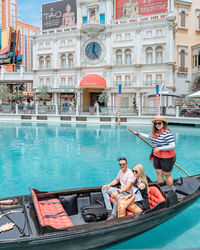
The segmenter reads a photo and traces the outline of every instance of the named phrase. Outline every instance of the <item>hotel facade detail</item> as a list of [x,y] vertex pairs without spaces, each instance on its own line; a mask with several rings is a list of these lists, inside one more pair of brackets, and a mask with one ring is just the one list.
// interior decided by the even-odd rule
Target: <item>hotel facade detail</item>
[[[51,96],[51,104],[57,104],[61,105],[66,101],[73,101],[75,97],[78,106],[92,106],[103,90],[106,90],[109,96],[109,106],[117,106],[118,98],[118,85],[121,84],[122,88],[122,106],[126,107],[132,106],[135,99],[137,106],[154,105],[154,99],[143,98],[143,94],[155,89],[156,84],[175,90],[175,81],[174,76],[175,66],[174,51],[175,27],[174,4],[174,0],[158,1],[152,0],[148,1],[140,0],[135,1],[117,0],[96,0],[91,1],[87,0],[77,0],[74,7],[74,1],[66,0],[57,2],[57,9],[50,3],[42,6],[42,24],[43,30],[37,32],[34,38],[33,46],[34,64],[33,62],[34,76],[34,89],[39,93],[42,86],[48,86],[48,90]],[[168,98],[168,105],[173,104],[173,99]],[[59,11],[59,4],[61,8]]]

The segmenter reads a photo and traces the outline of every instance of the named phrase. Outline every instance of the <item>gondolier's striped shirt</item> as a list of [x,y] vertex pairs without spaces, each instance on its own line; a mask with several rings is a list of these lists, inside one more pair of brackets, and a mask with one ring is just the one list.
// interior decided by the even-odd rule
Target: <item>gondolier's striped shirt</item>
[[174,137],[170,131],[166,130],[156,138],[151,138],[151,135],[148,135],[143,133],[139,133],[139,135],[146,139],[150,138],[154,146],[155,147],[159,147],[160,150],[170,150],[175,148],[175,142]]

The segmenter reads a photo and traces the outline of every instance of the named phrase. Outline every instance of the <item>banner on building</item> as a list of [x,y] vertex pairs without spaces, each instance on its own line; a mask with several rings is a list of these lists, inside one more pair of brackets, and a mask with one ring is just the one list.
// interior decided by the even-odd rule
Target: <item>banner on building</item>
[[115,0],[115,13],[116,19],[123,18],[132,18],[147,15],[153,15],[159,13],[163,13],[167,12],[168,4],[168,0]]
[[42,4],[42,28],[43,30],[48,29],[50,29],[62,27],[72,26],[76,25],[76,18],[77,13],[76,8],[76,1],[74,0],[61,0],[63,1],[58,1],[45,4]]

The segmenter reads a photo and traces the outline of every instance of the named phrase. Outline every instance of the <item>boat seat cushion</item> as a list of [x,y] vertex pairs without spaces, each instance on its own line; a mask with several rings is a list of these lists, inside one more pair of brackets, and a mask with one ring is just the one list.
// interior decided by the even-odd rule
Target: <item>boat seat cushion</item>
[[38,200],[38,198],[35,192],[35,190],[31,189],[33,199],[36,211],[37,211],[38,218],[41,225],[43,226],[47,226],[47,225],[57,229],[68,227],[72,227],[73,225],[72,221],[71,220],[67,214],[59,200],[60,199],[54,198],[48,199],[44,199]]
[[150,209],[152,209],[153,208],[160,203],[166,201],[166,198],[165,197],[159,189],[158,187],[154,186],[149,186],[148,201],[149,199]]
[[[158,205],[159,203],[167,201],[165,197],[159,189],[158,187],[154,186],[149,186],[148,201],[149,199],[150,209],[151,209]],[[135,214],[127,209],[126,214],[127,215],[128,215]],[[111,196],[110,199],[111,203],[114,203],[114,200]]]

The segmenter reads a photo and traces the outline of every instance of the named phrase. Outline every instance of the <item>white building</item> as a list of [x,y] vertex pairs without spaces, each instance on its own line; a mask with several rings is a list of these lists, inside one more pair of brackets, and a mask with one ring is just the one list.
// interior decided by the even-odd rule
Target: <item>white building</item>
[[134,6],[129,17],[127,11],[123,8],[124,18],[116,19],[115,0],[95,0],[91,1],[81,0],[77,0],[77,26],[40,31],[36,35],[34,45],[34,70],[35,74],[34,87],[38,93],[42,86],[48,86],[51,94],[51,103],[62,105],[65,100],[72,100],[75,96],[78,105],[87,107],[93,105],[104,88],[107,90],[110,96],[108,106],[117,106],[118,102],[118,85],[122,84],[122,106],[133,106],[134,97],[138,106],[154,105],[154,98],[150,99],[143,98],[143,94],[155,89],[156,83],[175,90],[174,75],[174,13],[170,6],[174,6],[173,0],[169,0],[167,12],[142,16],[138,14],[138,6]]

